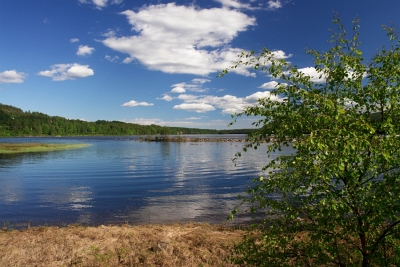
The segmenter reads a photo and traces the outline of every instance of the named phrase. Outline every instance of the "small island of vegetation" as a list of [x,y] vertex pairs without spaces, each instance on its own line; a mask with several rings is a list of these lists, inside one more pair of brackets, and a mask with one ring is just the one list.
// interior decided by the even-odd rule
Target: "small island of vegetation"
[[43,152],[56,151],[61,150],[74,149],[81,148],[89,146],[89,144],[57,144],[37,143],[0,143],[0,154],[7,154],[22,153]]

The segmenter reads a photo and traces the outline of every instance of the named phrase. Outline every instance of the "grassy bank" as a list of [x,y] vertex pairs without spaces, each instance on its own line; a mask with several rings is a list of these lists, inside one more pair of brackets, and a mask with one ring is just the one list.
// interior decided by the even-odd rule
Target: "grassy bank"
[[90,145],[88,144],[57,144],[35,143],[0,143],[0,154],[22,153],[43,152],[54,151],[71,149],[75,149],[85,147]]
[[12,231],[6,230],[0,231],[0,266],[144,266],[232,266],[227,258],[230,252],[229,248],[243,236],[244,232],[220,225],[196,224],[171,224],[173,225],[105,226],[94,227],[74,226],[61,228],[57,227],[37,227],[19,231]]

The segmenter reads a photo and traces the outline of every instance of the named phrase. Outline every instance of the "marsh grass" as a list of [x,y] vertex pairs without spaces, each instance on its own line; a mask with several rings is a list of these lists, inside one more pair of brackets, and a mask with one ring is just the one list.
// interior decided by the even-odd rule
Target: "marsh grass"
[[40,152],[44,152],[64,150],[81,148],[89,146],[89,144],[56,144],[36,143],[0,143],[0,154],[26,153]]
[[[81,226],[55,227],[36,227],[18,231],[10,231],[6,230],[0,231],[0,266],[117,266],[234,266],[229,261],[230,248],[243,237],[244,231],[227,227],[223,225],[195,224],[152,225],[144,225],[132,226],[128,225],[88,227]],[[153,245],[160,241],[167,241],[173,250],[171,255],[161,251],[156,252],[151,249]]]

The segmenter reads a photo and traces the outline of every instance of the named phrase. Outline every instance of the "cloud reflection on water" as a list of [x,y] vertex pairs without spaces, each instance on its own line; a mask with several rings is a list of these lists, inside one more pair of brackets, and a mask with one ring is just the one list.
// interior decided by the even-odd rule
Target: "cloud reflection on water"
[[93,207],[93,193],[90,187],[84,186],[75,186],[67,188],[48,188],[41,193],[40,197],[40,201],[43,206],[52,207],[61,210],[81,211],[89,208]]

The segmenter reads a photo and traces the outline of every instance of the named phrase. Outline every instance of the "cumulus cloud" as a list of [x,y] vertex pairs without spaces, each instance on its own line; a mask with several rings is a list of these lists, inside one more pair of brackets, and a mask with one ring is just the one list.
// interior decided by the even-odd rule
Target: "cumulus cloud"
[[156,98],[160,100],[170,101],[174,100],[172,99],[174,98],[166,94],[161,98]]
[[131,123],[133,123],[143,125],[149,125],[153,124],[160,125],[168,125],[165,122],[160,119],[154,118],[137,118],[130,120],[126,120],[126,122]]
[[[322,83],[326,82],[327,78],[323,70],[318,72],[314,67],[305,67],[307,68],[302,68],[298,70],[308,76],[310,76],[310,81],[317,83]],[[346,74],[344,75],[348,75],[342,78],[347,79],[359,79],[359,78],[363,79],[367,77],[367,73],[361,73],[352,71],[354,70],[348,69]]]
[[116,32],[114,30],[110,29],[108,29],[107,32],[103,33],[102,36],[107,37],[114,37],[116,36]]
[[[265,98],[267,97],[275,101],[282,101],[279,97],[272,95],[269,91],[257,92],[245,97],[238,97],[231,95],[217,96],[204,94],[200,95],[195,93],[203,93],[208,90],[202,88],[202,85],[212,80],[205,78],[196,78],[187,83],[183,82],[172,85],[173,89],[169,92],[179,94],[177,97],[172,97],[166,94],[160,99],[168,101],[173,99],[182,101],[182,103],[174,106],[173,108],[176,109],[202,113],[215,110],[216,109],[222,109],[221,114],[234,114],[243,111],[246,107],[256,105],[259,98]],[[265,90],[272,89],[278,84],[275,80],[267,83],[265,83],[258,88],[267,89]],[[189,91],[195,92],[192,94],[185,92]]]
[[80,45],[78,48],[78,50],[76,54],[79,56],[84,56],[91,55],[94,51],[95,49],[92,47],[90,47],[86,45]]
[[0,83],[22,83],[26,77],[27,76],[26,74],[22,72],[18,72],[15,70],[7,70],[5,71],[0,73]]
[[277,9],[282,7],[282,4],[280,0],[272,0],[268,1],[268,8],[271,9]]
[[39,71],[38,75],[52,78],[53,81],[62,81],[70,79],[70,80],[74,80],[78,78],[82,78],[94,75],[94,71],[90,68],[89,69],[89,65],[82,65],[75,63],[71,64],[56,64],[51,66],[51,70]]
[[138,102],[134,100],[132,100],[130,101],[125,103],[120,106],[128,107],[143,106],[151,106],[155,105],[152,103],[142,102]]
[[122,0],[78,0],[80,3],[85,4],[93,4],[97,9],[101,9],[105,7],[109,4],[120,4],[124,1]]
[[319,72],[313,67],[308,67],[299,69],[297,69],[301,72],[307,75],[308,76],[310,76],[310,80],[313,82],[318,83],[322,83],[326,81],[326,77],[324,74],[324,73]]
[[185,102],[175,106],[172,108],[177,109],[191,111],[202,113],[203,112],[212,111],[218,108],[222,110],[221,113],[224,114],[232,114],[237,113],[243,111],[246,107],[255,105],[258,101],[259,98],[269,98],[275,101],[282,101],[278,96],[272,95],[267,91],[263,92],[257,92],[248,96],[244,97],[238,97],[231,95],[218,96],[208,95],[199,96],[186,94],[181,94],[176,98]]
[[[279,83],[275,81],[272,81],[265,83],[258,87],[259,88],[267,90],[271,90],[276,89],[276,88]],[[288,84],[284,83],[280,83],[280,84],[285,86],[286,85]]]
[[[111,36],[102,41],[104,45],[112,49],[130,55],[122,62],[127,63],[137,60],[148,68],[168,73],[180,73],[195,74],[204,76],[210,73],[219,71],[230,66],[242,49],[229,47],[229,43],[241,32],[246,31],[250,26],[255,25],[255,18],[249,16],[236,10],[225,8],[200,9],[194,6],[180,6],[173,3],[146,6],[137,11],[128,10],[121,13],[126,16],[134,32],[133,36],[125,36],[121,37]],[[233,71],[245,75],[252,75],[247,68],[243,67]]]
[[212,105],[204,103],[184,103],[182,104],[176,105],[172,108],[174,109],[181,110],[191,111],[199,113],[203,113],[209,111],[215,110],[215,109]]
[[194,83],[196,83],[203,84],[207,82],[208,82],[212,81],[210,79],[202,78],[196,78],[191,81]]
[[105,59],[111,62],[115,62],[120,58],[117,56],[112,57],[108,55],[107,55],[106,54]]
[[191,81],[192,82],[187,83],[185,82],[179,83],[172,85],[173,89],[169,92],[174,93],[185,93],[186,91],[201,92],[205,92],[207,89],[202,88],[203,84],[211,81],[210,79],[202,78],[196,78]]
[[254,9],[248,4],[240,3],[239,1],[235,0],[217,0],[215,1],[221,3],[223,7],[229,8],[242,9]]
[[[184,120],[182,121],[177,120],[173,121],[165,121],[161,119],[155,118],[134,118],[136,119],[129,120],[125,120],[126,122],[144,125],[149,125],[154,124],[162,126],[168,126],[187,127],[203,127],[207,124],[210,124],[210,122],[203,123],[195,125],[193,121]],[[222,125],[226,127],[227,123],[229,122],[226,122]]]
[[266,1],[265,6],[264,3],[259,3],[259,5],[257,6],[253,6],[250,4],[256,2],[255,0],[251,0],[247,1],[250,3],[242,3],[242,1],[236,0],[214,0],[217,2],[221,3],[221,4],[224,8],[239,9],[244,9],[253,10],[260,9],[275,10],[283,7],[282,0],[272,0]]
[[77,38],[71,38],[70,41],[72,43],[79,42],[79,39]]
[[176,85],[174,87],[170,92],[173,93],[184,93],[186,92],[186,88],[185,90],[182,86]]
[[[226,129],[228,124],[232,121],[230,119],[226,120],[198,120],[194,118],[196,117],[192,117],[188,119],[166,121],[161,119],[155,118],[137,118],[130,120],[124,120],[125,122],[145,125],[149,125],[154,124],[164,126],[189,127],[195,128],[218,129]],[[247,119],[242,119],[236,123],[236,127],[241,128],[249,128],[254,127],[250,124],[254,121]],[[245,124],[242,123],[245,122]]]
[[186,102],[195,102],[199,97],[200,96],[186,94],[182,94],[178,96],[177,99],[182,100]]
[[[318,71],[313,67],[304,67],[306,68],[302,68],[298,69],[299,72],[305,75],[310,77],[310,81],[316,83],[325,83],[327,79],[327,76],[323,70]],[[346,79],[357,79],[361,78],[362,79],[367,77],[367,73],[358,73],[353,71],[349,69],[346,74],[347,76],[343,78]],[[265,83],[258,87],[266,90],[270,90],[275,89],[278,84],[279,83],[275,81],[271,81],[266,83]],[[286,76],[291,74],[289,72],[285,72]],[[288,85],[285,83],[281,83],[281,85]]]
[[272,52],[272,55],[274,59],[286,59],[291,57],[294,55],[290,54],[286,55],[286,53],[284,51],[280,50],[276,50]]
[[271,81],[263,84],[259,87],[258,88],[269,90],[275,89],[278,84],[279,83],[275,81]]

